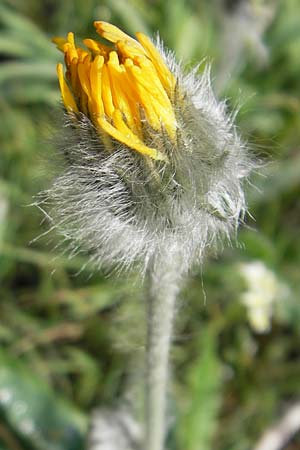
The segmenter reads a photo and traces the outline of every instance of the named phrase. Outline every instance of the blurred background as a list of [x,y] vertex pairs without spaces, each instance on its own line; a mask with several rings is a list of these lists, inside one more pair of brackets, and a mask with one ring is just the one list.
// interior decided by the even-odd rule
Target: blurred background
[[[209,259],[201,270],[192,274],[181,296],[172,355],[173,370],[170,403],[173,418],[168,439],[168,450],[252,450],[263,433],[300,399],[300,311],[299,292],[300,238],[300,0],[213,0],[26,0],[0,0],[0,343],[0,450],[83,450],[90,412],[96,407],[114,404],[122,394],[128,378],[128,360],[140,351],[141,343],[137,323],[142,312],[142,290],[132,277],[108,278],[96,272],[84,256],[68,258],[56,235],[43,234],[48,228],[41,211],[31,206],[37,193],[48,186],[47,158],[51,151],[51,139],[55,133],[54,121],[61,106],[55,64],[63,58],[50,41],[51,37],[74,31],[78,39],[96,37],[92,24],[95,19],[113,22],[131,35],[138,30],[152,35],[158,31],[166,44],[188,68],[205,59],[212,64],[212,75],[215,91],[220,98],[227,98],[229,112],[238,109],[236,120],[239,131],[265,166],[252,180],[247,196],[251,214],[240,231],[238,241],[225,249],[221,257]],[[283,448],[290,450],[300,449],[300,432],[290,438]]]

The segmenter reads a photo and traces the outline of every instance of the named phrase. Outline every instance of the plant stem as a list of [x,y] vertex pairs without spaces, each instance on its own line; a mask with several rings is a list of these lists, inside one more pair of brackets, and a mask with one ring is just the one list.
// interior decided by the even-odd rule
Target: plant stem
[[170,345],[172,333],[176,299],[179,290],[180,272],[180,266],[168,255],[166,259],[160,258],[156,258],[148,272],[147,324],[146,365],[146,384],[145,401],[146,405],[145,428],[145,443],[144,450],[163,450],[166,431],[166,404],[168,377],[169,355]]

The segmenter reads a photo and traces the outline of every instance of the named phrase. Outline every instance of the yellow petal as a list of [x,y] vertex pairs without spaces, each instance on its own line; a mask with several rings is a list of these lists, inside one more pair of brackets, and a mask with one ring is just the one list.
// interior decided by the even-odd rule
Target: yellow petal
[[84,39],[83,42],[95,55],[99,54],[105,57],[106,58],[111,50],[111,48],[100,43],[95,40],[91,39]]
[[157,75],[157,73],[152,64],[147,58],[138,58],[137,63],[138,61],[140,67],[134,66],[132,70],[134,71],[136,76],[140,83],[148,93],[147,97],[152,103],[154,109],[161,123],[168,133],[171,138],[174,139],[176,132],[176,120],[174,110],[170,100]]
[[81,85],[81,87],[86,94],[90,97],[90,93],[91,89],[89,71],[89,63],[79,62],[77,66],[78,74]]
[[102,96],[104,108],[105,112],[108,117],[112,117],[115,108],[113,102],[111,88],[108,70],[106,65],[104,63],[102,70]]
[[136,35],[138,40],[143,47],[145,49],[146,53],[153,63],[157,71],[161,81],[163,85],[169,92],[174,90],[176,82],[175,78],[165,63],[160,53],[156,48],[152,42],[147,36],[142,33],[138,32]]
[[[120,142],[126,145],[126,146],[135,150],[142,154],[149,156],[156,160],[167,161],[167,158],[154,148],[148,147],[143,144],[137,137],[132,138],[131,134],[126,132],[126,134],[121,132],[114,127],[104,119],[100,117],[97,120],[100,127],[107,133],[115,139]],[[115,120],[119,121],[118,120],[115,116]]]
[[[110,79],[112,96],[113,101],[115,108],[120,110],[124,115],[129,126],[135,134],[139,135],[141,131],[140,124],[138,106],[138,100],[130,99],[130,88],[128,84],[128,77],[124,66],[119,64],[118,56],[116,52],[111,52],[109,60],[107,64]],[[123,88],[126,86],[126,89]]]
[[50,40],[55,44],[56,44],[56,46],[60,51],[64,52],[64,44],[66,44],[67,40],[65,38],[59,37],[55,37]]
[[63,46],[63,50],[65,54],[65,58],[66,64],[68,67],[74,59],[78,59],[78,53],[75,47],[71,44],[68,42],[66,42]]
[[92,63],[91,62],[90,76],[91,94],[94,113],[98,115],[104,115],[104,108],[101,93],[102,89],[101,85],[102,69],[104,62],[103,56],[97,55]]
[[78,113],[79,112],[74,98],[64,78],[63,70],[63,66],[60,62],[57,66],[57,73],[61,91],[62,96],[64,104],[67,110],[70,112]]
[[70,43],[73,48],[75,48],[75,43],[74,34],[73,32],[69,32],[67,35],[67,39],[68,43]]
[[[126,41],[118,41],[116,44],[117,50],[118,48],[118,53],[121,54],[123,60],[126,58],[130,58],[133,60],[137,57],[141,57],[146,56],[146,55],[143,49],[140,45],[137,46],[132,44],[132,42]],[[135,40],[134,43],[138,44]]]
[[133,47],[140,48],[143,54],[143,51],[144,53],[142,46],[134,39],[130,37],[130,36],[123,32],[117,27],[109,23],[101,21],[95,21],[94,24],[96,31],[100,36],[109,41],[115,44],[116,43],[120,41],[124,41],[130,43]]
[[125,66],[133,81],[139,96],[140,102],[144,109],[148,120],[153,129],[159,131],[164,127],[172,139],[175,139],[176,129],[176,121],[173,109],[169,99],[161,86],[156,82],[160,80],[155,80],[150,70],[143,70],[139,67],[133,64],[132,61],[127,59],[125,63]]
[[71,85],[72,90],[75,94],[76,95],[79,91],[80,88],[79,87],[80,85],[78,75],[78,69],[77,71],[78,63],[78,58],[73,58],[70,65],[69,64],[69,69],[70,77],[68,78]]

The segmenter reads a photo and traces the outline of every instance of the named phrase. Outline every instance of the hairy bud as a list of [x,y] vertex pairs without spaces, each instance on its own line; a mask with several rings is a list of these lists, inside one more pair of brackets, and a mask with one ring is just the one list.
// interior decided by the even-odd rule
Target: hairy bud
[[225,104],[217,101],[211,88],[209,69],[197,76],[197,68],[187,74],[176,62],[173,55],[165,51],[159,42],[155,45],[143,34],[137,32],[137,40],[131,38],[112,25],[102,22],[95,22],[97,32],[105,39],[113,43],[113,48],[91,39],[83,40],[88,50],[76,47],[72,32],[66,39],[56,38],[55,42],[65,55],[66,69],[65,76],[62,64],[58,64],[58,75],[66,113],[64,135],[60,143],[63,170],[47,193],[47,210],[59,232],[69,241],[72,250],[87,250],[97,264],[130,266],[137,261],[143,270],[153,256],[167,251],[181,253],[183,270],[187,270],[193,262],[201,262],[205,249],[215,245],[221,237],[229,237],[246,210],[242,184],[252,165],[244,145],[225,110]]

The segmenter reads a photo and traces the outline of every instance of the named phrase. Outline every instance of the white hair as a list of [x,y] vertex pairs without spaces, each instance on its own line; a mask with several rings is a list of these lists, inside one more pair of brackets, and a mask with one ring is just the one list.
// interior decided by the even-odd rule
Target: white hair
[[231,116],[227,114],[225,102],[217,102],[211,87],[209,67],[199,76],[196,68],[186,75],[171,53],[165,52],[159,42],[156,43],[168,66],[176,77],[176,86],[172,101],[177,123],[176,143],[172,141],[162,126],[160,132],[152,130],[144,119],[143,130],[146,145],[156,148],[168,157],[169,163],[158,161],[142,155],[111,138],[112,150],[107,149],[105,142],[90,120],[82,114],[80,120],[67,116],[58,148],[62,170],[55,178],[50,189],[43,193],[41,200],[59,233],[67,240],[71,252],[86,251],[98,266],[128,268],[137,263],[143,272],[153,256],[162,254],[167,249],[181,253],[183,270],[188,270],[191,264],[201,262],[207,248],[215,248],[216,244],[234,233],[246,210],[243,188],[243,182],[254,165],[249,156],[245,145],[238,135]]

